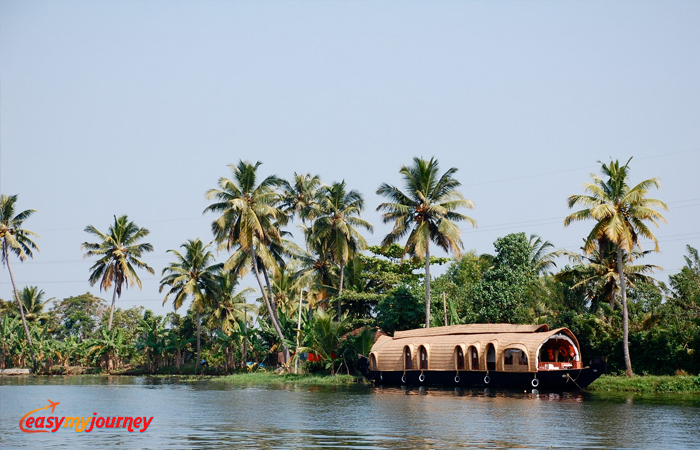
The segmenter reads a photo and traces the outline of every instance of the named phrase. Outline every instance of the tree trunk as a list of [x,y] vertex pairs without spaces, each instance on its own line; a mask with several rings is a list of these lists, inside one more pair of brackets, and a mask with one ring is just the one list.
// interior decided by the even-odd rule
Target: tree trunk
[[111,331],[112,327],[113,318],[113,314],[115,305],[117,290],[116,282],[115,285],[113,293],[112,303],[111,303],[109,319],[108,324],[108,331]]
[[426,245],[425,262],[425,277],[426,299],[426,319],[425,328],[430,328],[430,310],[431,306],[430,293],[430,269],[429,271],[430,264],[429,241]]
[[247,359],[247,306],[244,306],[244,311],[243,332],[243,336],[242,363],[242,367],[245,368],[246,367]]
[[626,285],[623,267],[622,250],[620,246],[617,246],[617,258],[618,272],[620,284],[622,302],[623,318],[623,350],[626,369],[626,374],[629,378],[634,376],[629,351],[629,327],[628,308],[626,294]]
[[444,321],[444,326],[448,326],[448,320],[446,304],[446,294],[444,291],[442,294],[443,303]]
[[344,278],[344,274],[345,264],[341,260],[340,265],[340,271],[339,290],[338,297],[339,295],[337,307],[338,311],[338,320],[340,320],[342,313],[342,307],[340,297],[341,295],[342,297]]
[[198,309],[196,314],[197,328],[197,358],[195,366],[195,374],[197,374],[197,370],[200,366],[201,359],[199,358],[201,357],[200,340],[201,334],[200,313]]
[[17,290],[12,270],[11,269],[9,258],[9,251],[6,239],[4,242],[4,252],[6,257],[5,261],[6,261],[11,280],[12,285],[15,296],[20,312],[21,318],[28,344],[32,361],[33,370],[36,374],[37,369],[37,365],[32,342],[25,316],[24,309]]
[[[262,271],[266,282],[267,289],[268,294],[272,308],[272,315],[279,326],[280,322],[278,312],[278,305],[273,292],[270,281],[267,271],[264,267]],[[288,348],[283,344],[283,349],[285,362],[290,360],[290,353]],[[281,330],[281,324],[280,327]]]
[[297,357],[295,358],[294,373],[298,373],[298,364],[299,356],[298,354],[300,342],[301,315],[302,313],[303,291],[303,289],[300,289],[300,298],[298,316],[298,323],[296,341],[296,347],[295,352],[297,353]]
[[257,263],[257,259],[252,248],[250,254],[252,259],[253,271],[255,275],[262,293],[265,304],[269,311],[271,322],[278,336],[285,355],[285,360],[288,360],[289,351],[284,342],[284,336],[280,325],[276,315],[276,311],[273,310],[271,302],[266,292],[261,279],[260,276]]
[[275,314],[275,317],[278,318],[277,313],[277,302],[273,293],[271,286],[270,280],[266,270],[265,269],[263,265],[263,269],[262,271],[265,281],[267,289],[268,294],[270,298],[271,305]]

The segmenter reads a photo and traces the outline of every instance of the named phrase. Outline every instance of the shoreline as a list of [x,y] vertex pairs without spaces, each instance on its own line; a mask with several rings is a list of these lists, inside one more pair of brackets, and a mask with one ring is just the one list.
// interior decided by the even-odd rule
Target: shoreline
[[640,375],[629,378],[625,375],[608,375],[603,375],[592,383],[586,390],[589,392],[625,392],[663,394],[700,394],[700,375]]
[[[313,385],[337,385],[370,384],[361,376],[342,374],[333,375],[327,374],[302,374],[266,372],[223,374],[161,374],[135,373],[110,373],[53,374],[40,374],[36,376],[76,376],[99,377],[104,376],[170,378],[174,378],[182,382],[210,381],[241,385],[252,384],[290,384]],[[581,392],[626,392],[660,394],[685,394],[700,395],[700,376],[692,375],[639,375],[629,379],[624,375],[613,375],[607,374],[602,376]],[[34,376],[33,374],[11,375],[2,374],[0,378]]]

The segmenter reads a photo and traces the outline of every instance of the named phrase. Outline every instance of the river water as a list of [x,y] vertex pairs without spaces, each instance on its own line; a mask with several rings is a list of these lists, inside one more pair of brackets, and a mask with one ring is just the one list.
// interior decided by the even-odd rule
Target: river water
[[[69,377],[0,377],[0,448],[250,448],[273,449],[311,448],[382,449],[525,448],[535,449],[570,448],[700,449],[700,396],[609,394],[585,393],[579,394],[469,390],[385,388],[368,386],[307,386],[283,385],[241,386],[215,381],[181,382],[169,378],[73,376]],[[94,428],[88,433],[62,427],[54,433],[25,433],[19,430],[20,417],[33,410],[48,405],[47,399],[60,403],[53,413],[44,410],[33,413],[30,417],[112,417],[154,417],[145,432],[123,428]]]

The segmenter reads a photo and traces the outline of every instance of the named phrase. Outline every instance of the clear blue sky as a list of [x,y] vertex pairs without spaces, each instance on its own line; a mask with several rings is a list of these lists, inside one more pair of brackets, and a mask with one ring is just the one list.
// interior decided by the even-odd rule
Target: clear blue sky
[[[663,280],[682,267],[686,244],[700,247],[700,178],[700,1],[535,2],[497,1],[262,2],[222,1],[5,1],[0,1],[0,191],[19,195],[18,208],[39,211],[24,225],[42,235],[34,260],[13,265],[18,285],[39,285],[49,297],[62,298],[90,291],[108,300],[112,296],[88,285],[90,260],[83,260],[80,244],[90,238],[82,231],[89,223],[105,231],[115,215],[126,214],[139,225],[150,229],[155,252],[145,258],[158,275],[142,274],[143,290],[126,289],[118,306],[143,305],[161,314],[172,309],[157,291],[161,269],[170,261],[166,252],[191,238],[211,239],[204,193],[239,159],[264,162],[260,172],[289,178],[294,171],[318,173],[328,183],[342,179],[365,195],[368,207],[364,216],[376,226],[369,243],[377,244],[388,230],[374,210],[381,200],[374,194],[381,182],[399,183],[398,169],[416,156],[437,157],[444,169],[457,166],[463,194],[476,203],[477,230],[464,229],[465,248],[491,253],[494,239],[512,232],[536,233],[560,247],[577,250],[592,223],[563,228],[567,195],[582,193],[581,184],[600,168],[595,161],[632,157],[632,180],[661,177],[662,188],[651,195],[669,203],[668,223],[656,231],[663,253],[646,259],[667,269],[657,277]],[[10,299],[9,277],[5,268],[0,273],[0,297]]]

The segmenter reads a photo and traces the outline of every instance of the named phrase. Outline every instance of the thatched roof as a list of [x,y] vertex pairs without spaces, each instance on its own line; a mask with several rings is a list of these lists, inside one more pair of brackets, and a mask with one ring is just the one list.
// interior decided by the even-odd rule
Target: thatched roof
[[[503,351],[509,348],[522,350],[528,356],[528,364],[522,369],[532,372],[537,371],[537,351],[543,343],[558,334],[562,340],[567,338],[573,343],[580,358],[580,346],[572,332],[565,327],[549,331],[547,325],[474,324],[414,330],[399,332],[392,338],[383,336],[377,340],[372,349],[379,371],[404,371],[403,349],[408,346],[414,359],[420,346],[424,346],[429,354],[429,370],[455,370],[455,347],[460,346],[465,356],[472,345],[478,352],[479,364],[482,369],[486,367],[488,346],[493,345],[497,362],[497,370],[504,370],[502,355]],[[467,332],[457,331],[463,329]]]
[[438,336],[458,334],[475,334],[498,333],[525,333],[544,332],[549,330],[548,325],[528,325],[506,324],[467,324],[463,325],[458,325],[417,329],[404,331],[397,331],[394,335],[394,339],[434,336]]

